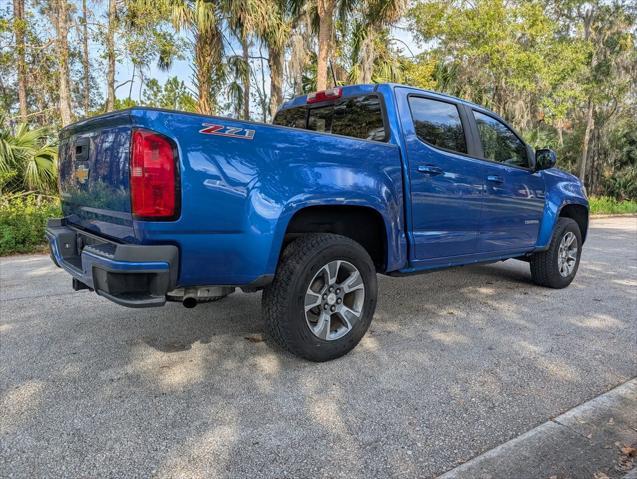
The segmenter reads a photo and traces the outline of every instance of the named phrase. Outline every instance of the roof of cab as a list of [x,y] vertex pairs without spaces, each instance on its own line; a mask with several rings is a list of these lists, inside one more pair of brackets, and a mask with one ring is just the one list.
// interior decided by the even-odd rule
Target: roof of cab
[[[342,86],[342,96],[346,97],[372,93],[382,86],[386,86],[393,89],[399,87],[411,89],[416,92],[420,92],[437,97],[449,99],[468,105],[472,107],[487,111],[483,106],[474,103],[463,99],[446,94],[402,84],[392,83],[382,83],[378,84],[359,84]],[[307,94],[295,97],[285,103],[279,108],[282,110],[307,105]]]

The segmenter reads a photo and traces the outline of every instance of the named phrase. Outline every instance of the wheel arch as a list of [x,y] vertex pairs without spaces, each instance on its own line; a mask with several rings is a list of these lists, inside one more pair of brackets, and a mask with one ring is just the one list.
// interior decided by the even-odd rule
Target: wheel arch
[[573,219],[578,224],[583,243],[586,239],[589,221],[589,215],[588,208],[584,205],[573,203],[566,204],[561,207],[558,217],[564,217]]
[[565,217],[573,219],[579,226],[583,241],[586,239],[588,227],[588,218],[589,212],[588,203],[583,201],[564,201],[560,203],[551,201],[549,195],[549,201],[546,202],[542,221],[538,236],[538,241],[536,247],[536,251],[541,251],[548,248],[557,222],[560,217]]
[[277,259],[288,244],[301,235],[308,233],[333,233],[348,237],[363,246],[374,262],[378,272],[386,272],[389,266],[390,254],[389,249],[392,244],[392,228],[379,210],[369,205],[317,204],[312,204],[298,208],[290,215],[283,232],[279,246],[276,251]]

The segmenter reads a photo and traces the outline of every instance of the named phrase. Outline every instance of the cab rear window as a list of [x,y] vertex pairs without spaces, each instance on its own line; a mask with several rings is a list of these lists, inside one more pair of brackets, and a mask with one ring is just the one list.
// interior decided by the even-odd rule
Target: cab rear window
[[293,108],[277,112],[275,117],[273,123],[277,125],[298,128],[306,128],[306,108]]
[[347,136],[368,140],[381,141],[386,141],[386,133],[380,101],[378,95],[373,94],[347,98],[333,104],[309,108],[305,106],[279,111],[273,120],[273,124]]

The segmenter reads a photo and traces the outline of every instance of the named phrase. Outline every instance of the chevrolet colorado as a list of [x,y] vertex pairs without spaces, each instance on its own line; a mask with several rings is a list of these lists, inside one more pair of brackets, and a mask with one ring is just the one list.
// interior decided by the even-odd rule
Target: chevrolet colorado
[[515,258],[530,262],[531,277],[537,284],[559,289],[570,284],[576,274],[588,226],[588,203],[583,185],[573,176],[555,168],[556,154],[546,149],[534,151],[500,117],[478,105],[449,96],[400,85],[382,84],[340,87],[295,98],[282,106],[271,125],[160,109],[136,107],[84,120],[64,128],[59,137],[59,184],[64,218],[49,220],[46,231],[53,261],[72,276],[74,289],[89,289],[121,305],[132,307],[162,306],[167,301],[181,301],[186,307],[223,298],[238,288],[250,292],[262,290],[263,313],[269,338],[291,352],[315,362],[341,357],[357,345],[370,325],[377,300],[377,273],[400,276],[443,268]]

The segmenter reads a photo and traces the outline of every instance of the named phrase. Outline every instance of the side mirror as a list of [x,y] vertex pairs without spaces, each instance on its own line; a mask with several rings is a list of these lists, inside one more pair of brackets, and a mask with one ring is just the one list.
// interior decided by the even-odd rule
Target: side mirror
[[556,152],[550,149],[538,149],[535,153],[535,171],[538,171],[552,168],[556,165],[557,159]]

